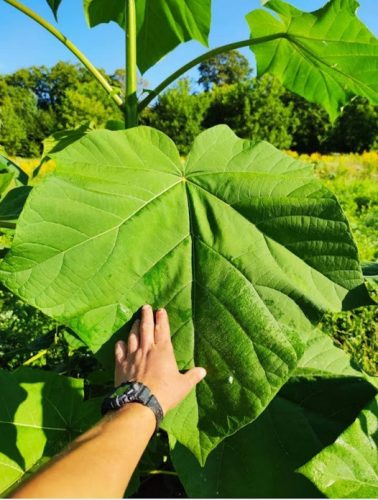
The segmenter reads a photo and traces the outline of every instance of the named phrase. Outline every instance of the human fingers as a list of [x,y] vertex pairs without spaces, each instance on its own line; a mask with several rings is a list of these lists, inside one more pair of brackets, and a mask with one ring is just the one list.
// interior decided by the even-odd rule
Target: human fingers
[[118,341],[115,345],[115,358],[116,364],[122,365],[121,364],[126,360],[127,354],[127,347],[126,342],[122,341]]
[[206,375],[206,371],[204,368],[200,367],[194,367],[186,372],[184,375],[185,379],[188,384],[188,392],[196,386]]
[[134,322],[131,328],[128,340],[128,346],[127,350],[129,355],[135,353],[139,347],[139,335],[140,325],[140,321],[139,319],[135,321]]
[[153,345],[154,341],[154,320],[152,307],[149,305],[144,305],[142,308],[140,326],[140,346],[143,351],[147,351]]
[[170,330],[168,312],[162,308],[157,310],[156,314],[155,337],[155,343],[157,344],[162,342],[169,341],[170,343]]

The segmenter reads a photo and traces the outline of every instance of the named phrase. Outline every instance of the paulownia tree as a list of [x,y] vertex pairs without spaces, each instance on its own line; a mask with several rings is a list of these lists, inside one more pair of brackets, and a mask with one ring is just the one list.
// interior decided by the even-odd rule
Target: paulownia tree
[[[208,376],[185,401],[165,417],[163,427],[168,432],[172,461],[189,496],[318,496],[320,491],[329,496],[376,496],[378,486],[375,382],[349,365],[349,361],[315,325],[326,311],[336,311],[371,304],[349,224],[335,196],[314,178],[311,166],[290,158],[267,143],[239,139],[227,126],[216,126],[198,135],[186,160],[182,161],[174,144],[162,131],[138,126],[138,114],[167,86],[192,67],[216,55],[243,46],[250,46],[256,55],[258,76],[268,72],[276,76],[288,89],[325,108],[333,121],[347,101],[358,94],[378,104],[378,42],[356,15],[356,0],[332,0],[315,12],[303,12],[281,0],[270,0],[246,16],[252,38],[213,49],[183,66],[145,96],[137,97],[137,66],[142,74],[183,41],[197,40],[207,46],[211,15],[211,0],[84,0],[85,15],[90,27],[114,20],[126,33],[126,89],[122,96],[73,44],[52,25],[16,0],[3,0],[41,24],[73,52],[125,113],[125,124],[111,123],[112,130],[91,131],[83,127],[50,139],[44,155],[55,160],[58,168],[31,191],[14,166],[5,167],[1,225],[15,229],[13,242],[0,267],[1,281],[22,299],[73,330],[106,367],[112,364],[111,348],[116,338],[124,336],[135,313],[144,302],[168,308],[177,363],[182,371],[196,364],[207,367]],[[57,379],[52,373],[23,369],[3,374],[4,386],[13,384],[15,389],[0,407],[0,424],[6,445],[0,445],[1,488],[6,489],[82,429],[83,410],[89,423],[96,417],[96,400],[83,403],[77,381],[66,380],[61,402],[72,406],[68,417],[59,417],[47,395]],[[62,0],[47,0],[56,17]],[[40,443],[31,455],[26,438]],[[343,442],[351,444],[346,453]],[[357,466],[362,459],[367,467]]]

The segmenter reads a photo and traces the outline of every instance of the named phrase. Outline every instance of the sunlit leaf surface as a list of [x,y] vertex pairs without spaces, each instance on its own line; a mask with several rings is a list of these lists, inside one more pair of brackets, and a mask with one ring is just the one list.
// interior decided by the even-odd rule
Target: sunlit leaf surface
[[345,218],[335,197],[313,177],[311,166],[292,159],[266,143],[255,144],[238,138],[224,125],[205,131],[196,140],[184,165],[173,142],[161,132],[145,127],[122,131],[94,131],[53,155],[58,169],[33,190],[20,217],[12,249],[1,265],[1,279],[10,289],[47,314],[68,325],[96,352],[145,303],[167,307],[172,323],[172,336],[179,368],[184,369],[196,365],[207,367],[208,376],[186,400],[166,417],[164,427],[203,462],[207,455],[222,439],[253,420],[262,412],[296,367],[303,350],[304,331],[325,311],[360,305],[369,301],[358,262],[356,247]]
[[265,10],[259,9],[252,11],[247,17],[253,38],[279,34],[283,34],[280,38],[261,44],[250,46],[256,56],[259,76],[267,72],[276,75],[288,89],[311,101],[319,104],[325,108],[333,120],[337,117],[341,107],[353,97],[357,95],[366,97],[374,104],[378,104],[378,41],[356,15],[356,10],[359,4],[356,0],[332,0],[319,10],[310,13],[301,11],[281,0],[270,0],[263,5],[272,10],[278,17]]

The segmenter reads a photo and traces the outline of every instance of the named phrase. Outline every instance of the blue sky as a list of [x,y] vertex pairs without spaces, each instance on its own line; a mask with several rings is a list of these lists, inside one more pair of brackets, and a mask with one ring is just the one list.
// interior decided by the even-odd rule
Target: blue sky
[[[74,57],[64,46],[31,20],[4,2],[0,0],[0,73],[10,73],[20,68],[35,65],[45,65],[50,66],[61,60],[76,62]],[[101,67],[110,72],[117,68],[124,66],[124,39],[122,30],[114,23],[103,25],[90,29],[86,26],[82,9],[82,0],[63,0],[60,11],[58,28],[82,50],[96,66]],[[210,37],[210,48],[248,37],[249,33],[244,17],[246,13],[260,6],[259,0],[213,0],[213,19]],[[144,78],[152,88],[181,65],[207,50],[197,42],[190,42],[182,45],[168,55],[154,68],[145,73]],[[360,0],[359,16],[373,32],[378,33],[378,0]],[[47,6],[45,0],[23,0],[25,4],[54,23],[53,15]],[[323,5],[326,0],[291,0],[291,3],[304,10],[313,10]],[[254,59],[249,49],[241,49],[254,66]],[[197,78],[197,71],[193,70],[188,75],[193,78]]]

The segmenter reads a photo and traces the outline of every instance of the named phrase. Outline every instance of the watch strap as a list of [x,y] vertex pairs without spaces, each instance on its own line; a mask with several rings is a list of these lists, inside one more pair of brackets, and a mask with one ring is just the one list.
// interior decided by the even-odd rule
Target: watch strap
[[[112,391],[112,394],[125,386],[125,392],[119,395],[113,396],[111,395],[105,398],[102,404],[101,411],[103,415],[111,410],[118,410],[130,402],[136,402],[144,405],[152,410],[156,419],[156,432],[164,416],[164,413],[160,404],[156,397],[152,393],[148,387],[140,382],[130,381],[121,384]],[[130,395],[130,389],[134,389]]]

